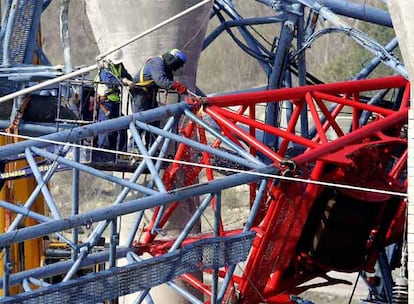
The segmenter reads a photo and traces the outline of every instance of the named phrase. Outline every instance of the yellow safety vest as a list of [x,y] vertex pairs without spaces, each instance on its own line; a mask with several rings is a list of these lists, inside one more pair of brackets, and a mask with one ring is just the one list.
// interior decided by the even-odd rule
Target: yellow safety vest
[[[108,85],[104,83],[100,83],[100,72],[102,71],[99,71],[96,76],[95,78],[95,82],[98,82],[97,89],[97,91],[98,95],[102,96],[106,96],[109,100],[115,102],[119,102],[120,98],[119,93],[115,92],[113,92],[113,88],[108,87]],[[122,65],[119,65],[118,70],[111,62],[110,67],[110,69],[113,74],[118,78],[120,78],[122,71]]]

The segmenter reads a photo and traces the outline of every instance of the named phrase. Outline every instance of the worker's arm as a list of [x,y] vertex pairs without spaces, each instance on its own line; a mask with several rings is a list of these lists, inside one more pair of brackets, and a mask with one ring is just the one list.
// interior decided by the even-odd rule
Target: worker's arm
[[122,78],[122,83],[125,85],[131,87],[129,88],[133,88],[135,87],[135,83],[131,80],[127,78]]
[[121,63],[122,66],[120,78],[121,78],[123,83],[127,85],[129,85],[129,82],[133,80],[133,78],[130,74],[125,67],[123,63]]

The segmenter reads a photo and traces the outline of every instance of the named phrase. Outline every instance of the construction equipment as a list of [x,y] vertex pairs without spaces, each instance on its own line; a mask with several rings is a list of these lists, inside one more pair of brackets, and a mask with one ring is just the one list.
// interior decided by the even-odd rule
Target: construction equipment
[[[213,11],[221,22],[219,28],[208,35],[204,43],[205,48],[225,29],[242,49],[259,61],[268,78],[268,87],[261,89],[202,97],[191,91],[186,99],[180,102],[98,123],[76,126],[4,146],[0,150],[0,159],[5,160],[24,156],[38,184],[19,205],[5,198],[0,205],[17,218],[29,217],[33,224],[22,227],[16,224],[0,235],[0,247],[4,248],[4,273],[1,282],[5,296],[0,299],[0,303],[80,303],[115,301],[120,297],[139,292],[134,298],[135,303],[151,302],[154,295],[150,290],[164,283],[191,303],[303,303],[302,292],[315,287],[310,281],[319,278],[322,285],[351,284],[339,275],[335,277],[331,272],[358,273],[368,284],[367,302],[391,304],[393,298],[404,299],[404,277],[393,287],[393,269],[405,267],[405,240],[408,141],[405,134],[410,94],[405,68],[390,52],[396,45],[381,46],[359,30],[346,26],[335,13],[390,27],[390,17],[386,11],[360,4],[350,10],[339,1],[257,1],[276,11],[273,17],[244,19],[230,1],[216,0]],[[371,62],[351,80],[324,84],[306,71],[305,50],[320,37],[333,32],[345,32],[375,55]],[[130,133],[141,159],[130,175],[114,175],[80,162],[78,142],[101,133],[127,129]],[[40,240],[58,240],[60,246],[53,252],[66,257],[49,264],[16,269],[9,250],[25,242]],[[79,187],[93,183],[90,175],[112,185],[116,194],[112,203],[85,211],[80,208]],[[45,186],[61,167],[72,169],[72,213],[61,217],[57,197]],[[281,24],[280,33],[270,49],[259,43],[250,27],[264,22]],[[398,76],[363,79],[383,60]],[[41,191],[45,200],[45,210],[32,209],[31,204]],[[316,31],[318,17],[334,22],[335,30],[329,27]],[[157,139],[147,148],[140,135],[143,130]],[[127,229],[118,223],[127,215],[133,219]],[[242,43],[232,31],[236,25],[247,43]],[[49,167],[40,170],[37,157],[41,157]],[[164,120],[162,127],[154,127],[151,122]],[[290,78],[296,74],[298,78],[296,88]],[[290,50],[296,37],[297,50]],[[59,143],[63,143],[60,149],[50,150]],[[173,157],[167,157],[170,149],[174,149]],[[80,236],[80,228],[90,233]],[[46,280],[59,275],[59,281]],[[88,177],[81,180],[80,171]],[[82,269],[95,270],[82,273]]]

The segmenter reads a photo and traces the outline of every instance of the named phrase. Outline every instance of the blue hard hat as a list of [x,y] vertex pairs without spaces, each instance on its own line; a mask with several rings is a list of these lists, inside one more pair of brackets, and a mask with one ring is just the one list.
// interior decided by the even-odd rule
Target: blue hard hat
[[178,49],[172,49],[169,53],[174,56],[181,59],[183,62],[184,64],[187,60],[187,57],[185,53],[184,53]]

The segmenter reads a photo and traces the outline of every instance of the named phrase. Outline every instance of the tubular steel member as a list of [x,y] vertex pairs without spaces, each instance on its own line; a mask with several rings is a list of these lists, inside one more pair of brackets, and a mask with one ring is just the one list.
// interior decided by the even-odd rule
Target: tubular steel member
[[[359,82],[347,82],[309,87],[207,98],[192,95],[195,100],[157,110],[51,135],[41,139],[72,142],[104,132],[129,128],[138,144],[143,161],[138,164],[130,179],[116,178],[79,163],[77,150],[73,151],[74,159],[41,150],[51,147],[52,143],[32,141],[5,146],[0,152],[3,157],[25,152],[31,171],[39,185],[26,200],[24,207],[12,206],[7,202],[0,202],[7,212],[18,214],[17,219],[29,216],[37,223],[32,227],[22,227],[15,223],[0,239],[0,243],[6,250],[4,278],[1,282],[6,292],[12,284],[22,286],[26,292],[15,298],[0,299],[5,304],[33,298],[53,302],[53,295],[57,293],[61,302],[67,300],[94,303],[114,299],[118,296],[137,291],[145,291],[164,282],[194,303],[202,303],[189,291],[171,281],[180,276],[212,302],[272,303],[297,302],[295,295],[307,288],[298,286],[333,269],[341,271],[372,271],[378,255],[387,244],[400,240],[406,205],[400,198],[406,191],[405,175],[407,154],[406,141],[400,134],[409,100],[408,85],[404,78],[394,77]],[[277,18],[243,20],[229,0],[215,0],[215,6],[231,17],[232,21],[223,23],[219,31],[238,25],[248,47],[247,52],[258,60],[270,79],[271,87],[292,84],[288,70],[292,60],[287,53],[293,38],[297,35],[299,85],[304,85],[306,73],[304,58],[305,36],[313,30],[305,28],[302,3],[317,10],[321,15],[342,27],[342,23],[332,12],[391,26],[391,21],[386,12],[334,1],[289,1],[292,5],[284,7]],[[78,170],[123,187],[112,206],[60,219],[51,193],[43,186],[61,165],[74,169],[73,211],[78,209]],[[32,270],[17,269],[12,273],[8,257],[8,246],[54,233],[73,251],[72,260]],[[111,246],[99,259],[99,263],[109,262],[112,268],[89,276],[82,276],[82,266],[99,264],[93,253],[107,226],[114,228],[121,215],[138,213],[137,221],[129,233],[127,248],[119,248],[115,229],[110,230]],[[268,50],[260,44],[247,28],[265,22],[280,22],[284,24],[276,49]],[[174,217],[182,217],[176,206],[188,204],[183,200],[197,195],[202,203],[177,238],[164,233]],[[256,110],[258,103],[266,103],[269,109],[276,109],[283,100],[289,108],[287,129],[278,128],[277,110],[263,123]],[[398,89],[390,108],[382,108],[366,102],[370,97],[365,91]],[[63,237],[63,230],[73,228],[73,237],[77,227],[90,225],[100,222],[89,237],[81,241]],[[171,116],[179,117],[184,114],[177,135],[175,126],[162,129],[147,127],[146,123]],[[31,205],[41,191],[53,216],[40,215]],[[138,132],[143,130],[156,134],[158,140],[149,148],[142,146]],[[381,60],[388,59],[399,73],[406,74],[386,48],[374,54]],[[191,234],[193,222],[212,215],[203,234]],[[235,273],[236,264],[246,258],[254,232],[256,236],[246,267],[240,275]],[[36,160],[38,154],[53,163],[43,178]],[[32,87],[23,92],[28,93],[58,81],[81,74],[77,72]],[[230,219],[222,215],[221,209],[233,200],[238,201]],[[247,189],[237,192],[236,198],[228,199],[226,190],[247,182]],[[204,283],[190,274],[201,269],[211,276],[211,283]],[[126,267],[117,268],[117,258],[127,256],[139,256]],[[42,281],[56,274],[63,276],[64,282],[50,285]],[[278,144],[267,145],[270,141],[262,141],[259,134],[269,134],[278,139]],[[149,182],[138,181],[146,167],[154,178]],[[120,47],[174,20],[169,20],[131,39]],[[177,175],[184,171],[185,182],[182,187],[177,187]],[[259,1],[273,8],[282,5],[282,1]],[[307,133],[307,115],[313,118],[313,132]],[[167,149],[174,147],[173,160],[164,159]],[[143,197],[131,200],[126,196],[133,190]],[[353,38],[363,44],[371,41],[359,34]],[[249,214],[243,218],[236,218],[242,211],[241,206],[247,207]],[[103,286],[109,286],[96,299],[93,294]],[[145,218],[153,206],[156,210],[147,224]],[[0,102],[18,96],[18,92],[0,98]],[[225,104],[239,107],[235,112],[224,108]],[[79,71],[86,72],[95,69],[97,64]],[[341,282],[330,278],[326,285]],[[353,253],[345,257],[340,255],[344,251]],[[359,186],[373,188],[369,192]],[[39,290],[29,290],[39,285]],[[45,6],[51,1],[42,1]]]
[[[4,201],[1,205],[11,212],[28,216],[38,223],[30,227],[16,227],[0,235],[0,244],[3,248],[54,233],[76,253],[72,259],[58,262],[31,270],[6,273],[1,283],[8,288],[34,282],[40,285],[38,289],[0,300],[7,303],[31,297],[48,302],[57,292],[63,300],[69,297],[73,288],[83,291],[75,299],[89,303],[110,300],[129,293],[140,291],[137,302],[144,301],[152,287],[165,283],[194,303],[199,303],[192,289],[177,285],[174,280],[179,277],[189,286],[203,293],[207,302],[274,303],[294,303],[301,292],[312,286],[302,285],[315,277],[326,278],[329,271],[353,272],[362,270],[372,272],[377,259],[384,247],[401,239],[403,231],[406,184],[407,141],[400,132],[407,120],[408,83],[402,76],[346,82],[205,98],[193,96],[185,102],[74,129],[70,133],[49,135],[39,139],[74,142],[97,133],[129,127],[136,141],[140,143],[139,131],[145,130],[157,136],[157,140],[149,147],[138,145],[144,157],[128,180],[106,174],[70,159],[69,153],[61,155],[45,151],[53,143],[30,141],[3,146],[0,155],[7,157],[19,151],[24,152],[39,183],[46,182],[61,164],[118,185],[122,188],[112,205],[75,214],[68,218],[60,218],[55,214],[42,216],[27,203],[22,208],[13,208]],[[99,241],[111,224],[125,214],[137,214],[133,231],[128,231],[130,240],[126,247],[118,246],[113,238],[110,248],[100,247],[97,255]],[[292,116],[286,130],[265,124],[255,109],[263,102],[291,102]],[[199,197],[201,202],[177,237],[165,233],[173,218],[181,215],[178,206],[185,204],[190,197]],[[306,105],[314,122],[315,133],[311,139],[296,134],[301,112]],[[388,108],[367,104],[371,92],[379,89],[398,90],[400,94],[389,94],[397,99],[387,100]],[[65,230],[96,224],[94,231],[78,243],[62,236]],[[269,149],[255,134],[265,131],[281,139],[279,150]],[[54,162],[46,175],[41,177],[34,161],[37,155]],[[93,265],[111,262],[114,267],[83,276],[82,270]],[[55,275],[63,276],[62,282],[44,286],[39,282]],[[152,159],[167,150],[170,144],[175,148],[171,159]],[[110,290],[106,289],[97,297],[90,293],[99,286],[112,286],[114,281],[121,282]],[[170,118],[163,129],[146,124],[151,121]],[[199,219],[206,223],[202,233],[193,233],[192,227]],[[139,178],[146,166],[155,177],[151,182]],[[55,199],[49,191],[45,192],[49,209],[54,210]],[[212,279],[204,282],[191,274],[199,270]],[[185,185],[176,187],[177,172],[185,176]],[[359,126],[361,112],[370,114],[366,125]],[[129,256],[129,264],[120,267],[117,260]],[[345,281],[327,278],[327,286]],[[222,213],[223,208],[233,208],[229,217]],[[128,195],[132,191],[139,193],[140,197],[131,199]],[[116,231],[111,229],[111,237],[116,239]],[[237,265],[245,260],[245,266]]]
[[[376,89],[408,90],[408,83],[402,76],[379,79],[338,83],[207,98],[202,107],[205,115],[213,119],[225,136],[246,150],[258,152],[270,159],[284,176],[304,179],[303,183],[274,180],[257,194],[256,187],[250,188],[250,204],[257,206],[251,221],[253,230],[258,232],[242,277],[233,275],[234,268],[219,270],[218,275],[226,283],[217,298],[226,301],[235,296],[230,290],[239,290],[241,303],[287,303],[296,295],[311,287],[297,287],[303,283],[318,276],[326,277],[326,273],[332,270],[351,272],[362,270],[372,272],[378,255],[384,246],[397,241],[402,237],[404,219],[400,210],[405,207],[405,201],[406,139],[400,137],[400,132],[407,119],[407,94],[399,94],[404,99],[392,101],[402,108],[387,109],[365,103],[364,95]],[[249,114],[258,103],[272,101],[279,102],[289,100],[293,105],[292,118],[287,129],[283,130],[265,124]],[[156,241],[159,235],[154,232],[154,224],[159,232],[174,214],[177,203],[173,203],[166,209],[159,222],[157,212],[144,230],[142,240],[135,243],[138,248],[156,255],[162,255],[171,247],[172,241]],[[317,131],[313,138],[307,139],[295,134],[295,126],[305,102],[311,112]],[[186,171],[188,184],[200,176],[201,169],[192,168],[185,164],[175,163],[165,170],[164,181],[171,187],[178,169]],[[281,138],[282,145],[278,151],[272,151],[254,136],[259,129]],[[180,133],[189,138],[197,131],[201,142],[209,142],[204,133],[211,131],[205,125],[201,128],[190,124]],[[187,282],[212,297],[212,289],[199,288],[204,284],[190,276],[182,276]],[[182,162],[191,151],[183,142],[178,148],[175,159]],[[351,114],[369,110],[371,118],[366,126],[358,126],[359,116]],[[239,230],[227,230],[225,220],[221,218],[220,235],[236,234]],[[200,164],[211,165],[212,161],[205,152],[201,155]],[[207,180],[211,181],[216,178],[214,170],[206,169]],[[344,282],[336,279],[328,279],[327,285]],[[354,250],[354,254],[345,258],[341,252]],[[239,106],[239,110],[228,110],[224,106]],[[346,231],[338,230],[337,225],[349,227]],[[209,144],[215,147],[221,143],[217,140]],[[349,187],[340,188],[336,184],[345,184]],[[260,197],[258,205],[253,202],[256,197]],[[330,187],[322,183],[333,183]],[[334,110],[327,110],[331,104]],[[198,236],[183,242],[190,242]],[[348,117],[344,125],[344,115]],[[368,192],[358,187],[368,188]],[[325,227],[319,226],[322,220]]]

